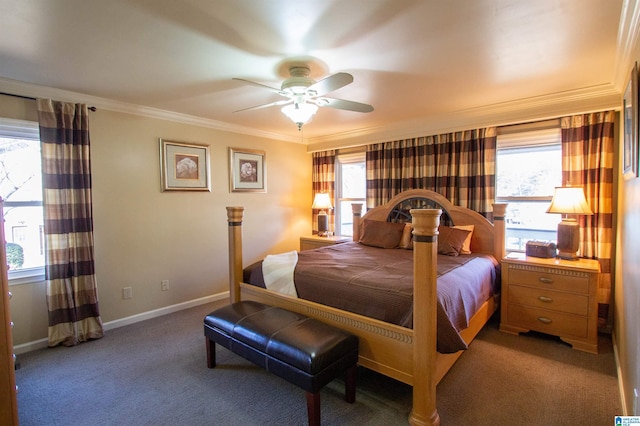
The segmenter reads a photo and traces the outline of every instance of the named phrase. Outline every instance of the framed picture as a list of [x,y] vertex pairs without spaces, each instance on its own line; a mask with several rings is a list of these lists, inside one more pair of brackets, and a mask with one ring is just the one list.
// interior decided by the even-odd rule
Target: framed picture
[[230,192],[266,192],[266,155],[264,151],[244,149],[229,148],[230,168]]
[[209,146],[172,141],[160,139],[160,159],[161,181],[162,191],[211,191],[210,180],[210,155]]
[[624,133],[623,144],[623,175],[625,179],[631,179],[637,177],[638,173],[638,66],[636,61],[631,72],[631,76],[624,93],[623,108]]

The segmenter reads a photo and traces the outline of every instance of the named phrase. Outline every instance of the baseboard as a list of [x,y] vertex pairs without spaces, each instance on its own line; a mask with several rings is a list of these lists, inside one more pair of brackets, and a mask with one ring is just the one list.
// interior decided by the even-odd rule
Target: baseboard
[[229,297],[229,291],[188,301],[177,304],[164,307],[154,310],[107,322],[103,324],[105,331],[114,329],[139,322],[175,312],[204,304],[213,302],[224,299]]
[[624,389],[624,383],[623,376],[621,370],[618,349],[616,335],[615,330],[612,334],[612,343],[614,354],[614,358],[616,366],[616,370],[617,374],[620,399],[622,410],[622,415],[627,416],[628,414],[626,406],[626,399]]
[[[225,299],[229,297],[229,291],[220,293],[164,307],[150,311],[111,321],[107,322],[103,324],[105,331],[114,329],[139,322],[176,312],[182,310]],[[14,346],[13,350],[16,355],[48,347],[48,339],[44,338]]]
[[18,355],[39,349],[46,348],[48,345],[48,338],[44,338],[33,341],[17,345],[13,347],[14,354]]

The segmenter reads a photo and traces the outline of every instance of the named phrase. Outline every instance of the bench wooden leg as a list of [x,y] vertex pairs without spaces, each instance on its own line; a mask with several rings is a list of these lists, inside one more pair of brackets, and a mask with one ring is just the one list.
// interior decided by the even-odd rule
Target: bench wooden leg
[[345,398],[346,402],[351,403],[355,402],[356,393],[357,371],[357,364],[355,364],[348,368],[346,372],[345,389]]
[[320,390],[316,393],[306,392],[307,407],[308,415],[308,422],[309,426],[320,426]]
[[216,366],[216,362],[215,343],[214,341],[207,338],[205,338],[206,342],[206,346],[207,366],[209,368],[213,368]]

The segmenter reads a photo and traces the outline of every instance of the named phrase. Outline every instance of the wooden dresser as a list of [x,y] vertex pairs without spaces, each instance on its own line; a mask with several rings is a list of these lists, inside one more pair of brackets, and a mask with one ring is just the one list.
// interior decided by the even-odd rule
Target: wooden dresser
[[582,258],[575,261],[529,257],[523,256],[502,259],[501,321],[499,330],[516,334],[532,330],[558,336],[564,341],[572,345],[574,349],[594,353],[598,352],[597,284],[600,271],[599,261]]
[[[13,349],[12,329],[9,306],[10,294],[8,288],[8,276],[6,252],[6,247],[4,231],[4,224],[2,220],[0,224],[0,279],[1,283],[0,300],[0,417],[3,425],[18,425],[18,416],[16,392],[15,369]],[[3,211],[2,202],[0,198],[0,215]]]

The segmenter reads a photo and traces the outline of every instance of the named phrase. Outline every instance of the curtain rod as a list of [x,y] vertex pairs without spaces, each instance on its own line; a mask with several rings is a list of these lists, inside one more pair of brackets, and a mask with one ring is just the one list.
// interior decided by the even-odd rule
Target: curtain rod
[[[20,95],[4,92],[0,92],[0,95],[4,95],[18,98],[35,101],[36,99],[37,98],[26,96]],[[98,109],[94,106],[89,106],[88,109],[95,112]]]

